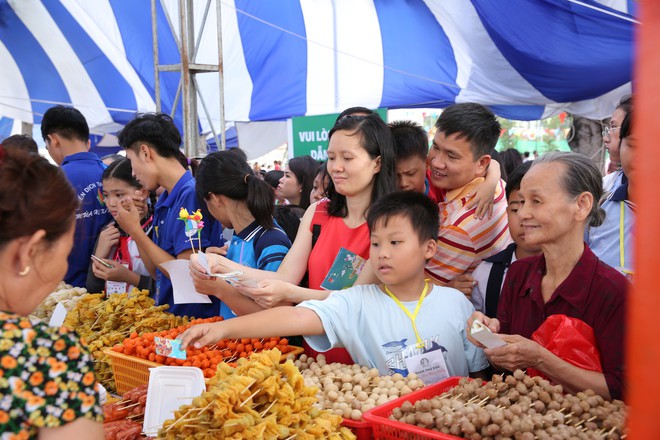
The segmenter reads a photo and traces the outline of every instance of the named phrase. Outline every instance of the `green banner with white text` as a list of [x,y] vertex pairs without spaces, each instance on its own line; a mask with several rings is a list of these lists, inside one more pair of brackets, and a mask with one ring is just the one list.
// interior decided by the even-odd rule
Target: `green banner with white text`
[[[289,158],[309,155],[316,160],[323,161],[327,160],[328,135],[336,120],[339,114],[327,114],[329,115],[308,116],[291,118],[290,122],[289,139]],[[383,120],[387,122],[387,108],[381,108],[376,110]]]

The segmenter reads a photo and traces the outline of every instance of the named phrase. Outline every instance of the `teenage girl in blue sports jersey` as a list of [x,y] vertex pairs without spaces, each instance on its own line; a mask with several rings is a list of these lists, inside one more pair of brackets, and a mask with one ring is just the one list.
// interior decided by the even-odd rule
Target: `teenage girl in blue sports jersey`
[[[255,176],[247,163],[228,151],[212,153],[202,160],[196,175],[196,191],[199,197],[205,200],[209,211],[225,228],[234,228],[234,235],[226,252],[227,258],[242,265],[262,270],[277,271],[281,262],[291,246],[291,242],[284,232],[273,220],[274,196],[272,189],[267,183]],[[250,314],[264,308],[221,279],[207,276],[201,266],[192,257],[191,272],[196,290],[201,293],[214,296],[222,301],[221,314],[226,319],[239,315]],[[206,252],[219,250],[211,248]]]

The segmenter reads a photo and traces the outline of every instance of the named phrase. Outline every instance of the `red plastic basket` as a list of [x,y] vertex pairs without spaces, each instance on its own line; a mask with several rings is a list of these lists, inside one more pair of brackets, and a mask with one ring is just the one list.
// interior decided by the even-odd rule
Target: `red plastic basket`
[[383,439],[387,440],[396,439],[419,440],[436,439],[447,440],[462,439],[458,437],[404,423],[389,419],[394,408],[401,407],[406,400],[413,404],[419,400],[428,399],[440,395],[454,387],[458,384],[461,377],[452,377],[438,383],[428,386],[409,394],[374,408],[363,414],[363,418],[367,421],[371,423],[374,439],[377,440]]
[[373,435],[372,426],[370,422],[362,420],[357,421],[350,419],[344,418],[342,424],[343,426],[348,428],[354,433],[358,440],[373,440]]

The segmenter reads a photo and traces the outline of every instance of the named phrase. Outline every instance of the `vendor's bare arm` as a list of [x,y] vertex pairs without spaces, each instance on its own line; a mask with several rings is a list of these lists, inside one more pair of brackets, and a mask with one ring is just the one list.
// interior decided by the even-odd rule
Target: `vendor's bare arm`
[[537,369],[547,375],[553,381],[563,386],[565,391],[573,394],[587,389],[591,389],[604,398],[610,401],[611,397],[603,372],[591,371],[580,368],[569,363],[558,357],[548,350],[544,350],[544,354]]

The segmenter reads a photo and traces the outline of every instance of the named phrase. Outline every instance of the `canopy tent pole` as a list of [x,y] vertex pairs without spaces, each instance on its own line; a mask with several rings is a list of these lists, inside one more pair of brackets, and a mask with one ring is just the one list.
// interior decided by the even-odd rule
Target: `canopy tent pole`
[[660,360],[660,343],[658,339],[657,325],[660,308],[660,291],[657,276],[660,259],[657,250],[660,246],[660,230],[658,226],[660,211],[655,183],[660,173],[660,163],[657,159],[657,143],[660,136],[660,119],[658,111],[660,104],[660,83],[656,80],[660,75],[660,60],[657,44],[660,39],[660,2],[653,0],[640,1],[641,24],[637,29],[636,77],[638,88],[635,92],[634,123],[637,141],[635,146],[637,158],[635,162],[636,179],[640,184],[633,189],[632,199],[637,201],[638,215],[636,219],[635,252],[635,274],[629,301],[627,328],[627,381],[628,385],[627,402],[631,407],[629,422],[629,439],[660,439],[660,424],[657,419],[660,412],[660,382],[655,376]]
[[151,0],[152,43],[152,47],[154,64],[154,83],[156,111],[161,113],[161,98],[159,68],[159,54],[158,39],[157,16],[157,11],[156,0]]
[[194,32],[194,16],[193,9],[194,5],[192,0],[179,0],[179,10],[181,45],[180,47],[181,63],[181,73],[183,105],[184,151],[188,157],[196,156],[199,151],[198,145],[197,112],[197,93],[195,85],[192,79],[192,73],[190,67],[194,53],[194,42],[191,37]]
[[199,73],[220,73],[220,111],[221,137],[218,138],[211,116],[204,102],[202,103],[217,144],[224,150],[226,143],[223,90],[222,56],[221,15],[221,0],[216,0],[218,24],[217,28],[219,49],[218,56],[218,64],[200,64],[195,62],[210,7],[212,0],[208,0],[202,20],[197,38],[193,38],[195,33],[194,22],[194,0],[179,0],[178,4],[179,26],[179,37],[177,40],[175,30],[167,10],[161,0],[161,7],[167,19],[170,28],[178,46],[181,62],[176,64],[160,65],[157,23],[157,0],[152,0],[151,6],[154,68],[155,78],[155,98],[157,111],[162,111],[160,80],[159,76],[161,72],[179,72],[181,76],[175,98],[170,113],[173,118],[179,103],[179,97],[181,97],[183,113],[183,133],[184,151],[187,157],[202,156],[206,154],[206,143],[200,140],[198,125],[198,88],[195,76]]
[[[226,149],[226,131],[224,101],[224,74],[223,57],[222,34],[222,4],[220,0],[216,0],[217,26],[218,62],[219,84],[219,107],[220,125],[221,139],[220,148],[222,152]],[[216,139],[216,145],[217,143],[217,137]]]

